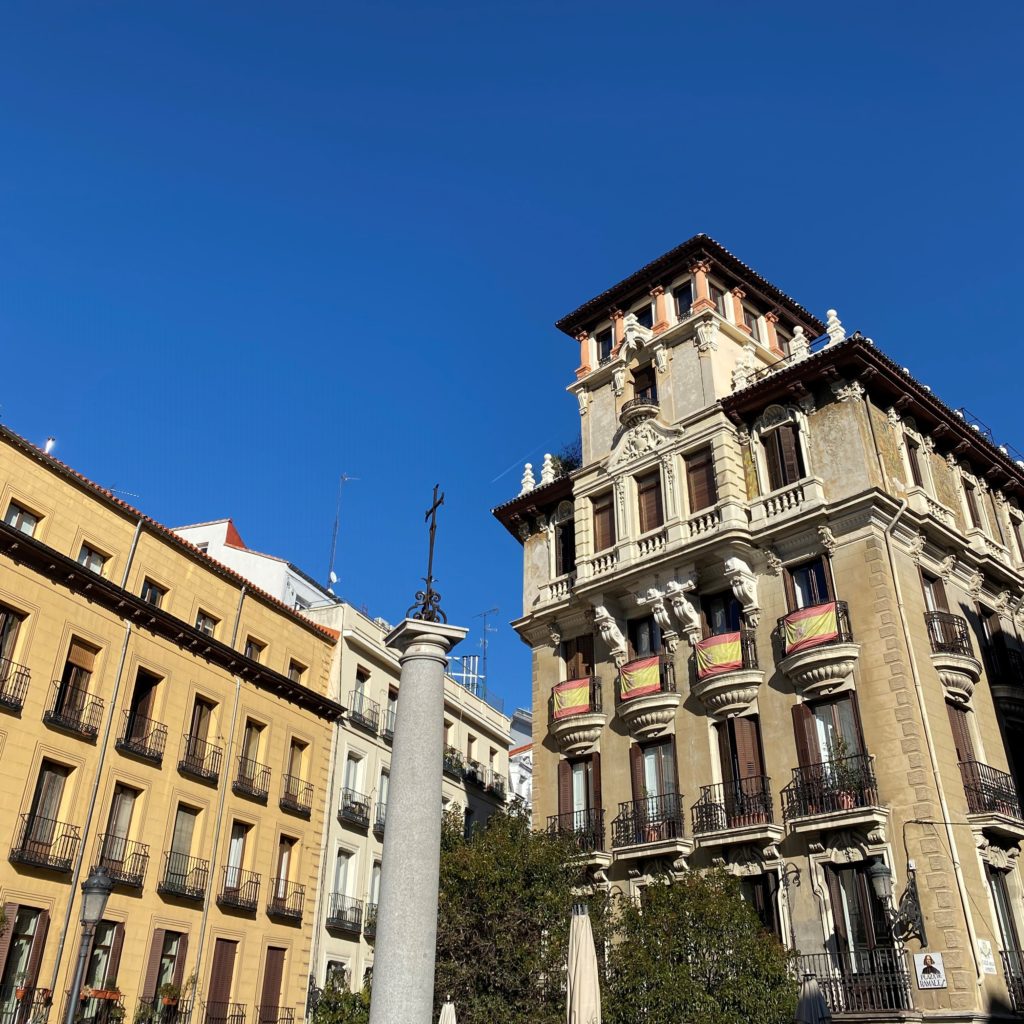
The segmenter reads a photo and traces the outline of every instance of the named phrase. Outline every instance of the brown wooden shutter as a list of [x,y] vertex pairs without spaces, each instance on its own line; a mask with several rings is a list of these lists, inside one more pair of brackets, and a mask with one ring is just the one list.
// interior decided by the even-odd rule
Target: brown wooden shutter
[[778,433],[785,484],[791,484],[803,477],[796,426],[785,424],[778,429]]
[[640,800],[644,798],[645,789],[643,755],[642,749],[636,743],[630,747],[630,765],[633,800]]
[[237,946],[237,942],[230,940],[218,938],[215,942],[207,1000],[209,1004],[226,1003],[231,1002],[231,995],[234,965]]
[[577,655],[579,660],[581,672],[581,677],[593,675],[594,669],[594,640],[592,634],[585,634],[576,638],[577,650]]
[[76,638],[72,638],[66,661],[90,673],[94,670],[96,650]]
[[656,472],[637,480],[640,530],[643,534],[662,525],[663,517],[660,474]]
[[[285,949],[278,947],[268,947],[266,953],[263,983],[261,995],[261,1006],[267,1008],[280,1006],[282,977],[284,969]],[[276,1013],[273,1018],[265,1015],[266,1019],[276,1019]]]
[[975,760],[973,744],[970,733],[970,726],[968,714],[965,708],[947,702],[947,709],[956,749],[958,762],[970,762]]
[[107,970],[107,975],[116,979],[118,978],[124,941],[125,928],[123,923],[116,922],[111,947]]
[[38,976],[46,941],[49,923],[49,913],[45,910],[41,910],[38,917],[33,941],[27,965],[27,987],[32,988],[37,987]]
[[564,759],[559,761],[557,777],[558,785],[558,815],[567,815],[573,811],[572,792],[572,771],[570,763]]
[[6,903],[3,907],[3,912],[6,923],[4,928],[0,935],[0,975],[3,974],[12,939],[19,907],[18,903]]
[[792,708],[794,731],[799,766],[806,766],[820,763],[821,757],[818,748],[814,717],[807,705],[802,703],[796,703]]
[[173,973],[173,983],[180,991],[183,983],[188,947],[188,937],[187,933],[182,933],[179,937]]
[[908,459],[910,466],[912,479],[914,484],[919,487],[923,487],[923,478],[920,463],[919,452],[917,444],[909,440],[907,440],[907,449]]
[[837,944],[839,952],[847,952],[850,947],[850,941],[846,928],[845,916],[842,911],[843,902],[842,891],[837,869],[831,865],[825,865],[825,870]]
[[154,930],[146,966],[141,994],[141,998],[145,1000],[151,1000],[156,996],[157,981],[162,951],[165,935],[165,930],[159,928]]
[[720,769],[723,784],[727,787],[734,781],[735,774],[732,755],[732,739],[729,733],[729,724],[728,720],[724,722],[715,723],[715,728],[717,735]]
[[612,546],[615,542],[615,536],[613,506],[611,493],[593,500],[594,544],[594,551],[600,551]]
[[743,716],[732,719],[736,744],[736,756],[740,779],[752,778],[761,776],[763,772],[758,720],[756,716]]
[[777,431],[773,431],[765,436],[763,440],[763,446],[768,474],[768,490],[775,490],[783,486],[785,482]]
[[706,449],[687,458],[686,465],[689,511],[694,512],[713,505],[717,500],[717,494],[713,458],[711,449]]
[[597,809],[604,809],[601,776],[601,758],[599,753],[596,752],[591,755],[592,765],[592,780],[594,807]]
[[821,602],[831,601],[835,601],[835,594],[834,579],[832,570],[830,557],[823,556],[821,560],[822,568],[822,575],[825,583],[826,593],[820,597]]

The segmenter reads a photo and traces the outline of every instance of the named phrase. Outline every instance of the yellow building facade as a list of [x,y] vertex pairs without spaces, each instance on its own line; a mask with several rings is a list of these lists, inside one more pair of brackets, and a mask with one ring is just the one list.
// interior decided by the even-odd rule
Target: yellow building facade
[[[10,843],[0,867],[0,1020],[7,1024],[57,1018],[72,999],[85,1020],[202,1021],[212,1024],[283,1021],[302,1015],[310,966],[311,932],[321,853],[332,738],[343,708],[331,695],[329,676],[337,637],[254,587],[178,537],[6,429],[0,429],[0,830]],[[80,941],[80,882],[101,865],[117,882],[91,944],[84,988],[70,992]]]

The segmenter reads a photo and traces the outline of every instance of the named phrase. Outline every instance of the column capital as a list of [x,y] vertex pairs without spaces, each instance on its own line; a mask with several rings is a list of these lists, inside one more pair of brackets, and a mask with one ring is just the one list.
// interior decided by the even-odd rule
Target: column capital
[[650,289],[649,293],[651,296],[656,298],[661,295],[665,294],[665,289],[663,285],[659,284],[654,284]]
[[687,269],[692,274],[706,274],[710,272],[711,266],[710,260],[704,259],[702,260],[697,260],[690,264]]
[[441,660],[447,663],[447,654],[469,633],[467,628],[412,618],[406,618],[393,629],[384,640],[385,646],[397,648],[400,652],[400,663],[408,658],[428,658]]
[[731,290],[731,294],[738,299],[742,299],[746,297],[746,293],[741,286],[736,286]]
[[778,323],[780,318],[777,310],[770,310],[764,314],[765,320],[769,323],[774,324]]

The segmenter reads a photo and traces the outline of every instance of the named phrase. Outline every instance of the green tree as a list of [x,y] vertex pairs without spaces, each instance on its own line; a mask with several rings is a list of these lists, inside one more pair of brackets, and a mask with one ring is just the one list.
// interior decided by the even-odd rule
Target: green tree
[[763,926],[741,895],[738,881],[724,871],[706,873],[688,872],[677,878],[658,881],[646,888],[641,901],[624,900],[620,903],[615,938],[610,956],[604,1010],[606,1024],[781,1024],[794,1020],[797,990],[790,967],[791,956]]
[[370,994],[368,987],[357,993],[350,992],[347,985],[332,972],[328,976],[312,1015],[312,1024],[368,1024],[369,1018]]

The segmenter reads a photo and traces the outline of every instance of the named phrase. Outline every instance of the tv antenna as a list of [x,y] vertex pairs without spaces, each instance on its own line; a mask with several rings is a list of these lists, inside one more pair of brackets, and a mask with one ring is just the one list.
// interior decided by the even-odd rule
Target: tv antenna
[[497,628],[488,625],[488,618],[493,615],[496,615],[499,611],[498,607],[493,607],[474,616],[482,618],[483,622],[482,629],[482,637],[480,644],[482,651],[482,663],[481,678],[485,681],[487,678],[488,633],[497,632]]
[[350,476],[346,473],[342,473],[339,478],[335,520],[333,525],[327,588],[328,592],[333,594],[332,587],[339,581],[335,569],[337,542],[339,530],[341,504],[344,485],[360,479]]

